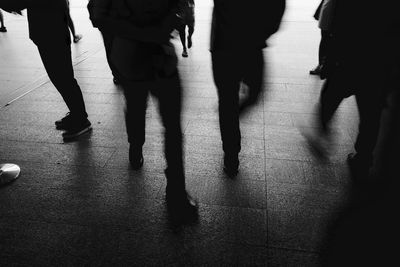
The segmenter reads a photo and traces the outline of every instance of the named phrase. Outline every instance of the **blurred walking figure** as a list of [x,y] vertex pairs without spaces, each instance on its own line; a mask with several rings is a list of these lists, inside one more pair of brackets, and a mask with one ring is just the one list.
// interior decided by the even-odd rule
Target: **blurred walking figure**
[[4,17],[2,12],[0,9],[0,32],[7,32],[7,30],[4,24]]
[[[241,1],[223,0],[214,0],[214,4],[211,35],[211,51],[213,75],[219,98],[219,121],[224,154],[224,171],[230,176],[234,176],[238,173],[239,162],[238,155],[241,149],[241,135],[239,125],[239,115],[257,103],[258,98],[263,89],[264,75],[264,59],[263,50],[266,46],[267,39],[278,30],[285,8],[285,0],[254,0],[247,3]],[[247,97],[239,104],[239,91],[243,83],[248,89]]]
[[167,180],[166,193],[166,198],[170,214],[175,215],[180,218],[192,220],[197,217],[197,209],[196,204],[186,191],[183,157],[181,119],[182,91],[180,79],[177,67],[177,57],[173,46],[170,41],[171,33],[178,25],[178,0],[137,0],[127,1],[105,0],[92,0],[92,18],[95,24],[104,32],[114,32],[114,37],[112,42],[111,59],[117,71],[124,93],[126,101],[126,125],[129,145],[129,158],[132,168],[137,170],[142,167],[144,160],[142,150],[145,140],[145,122],[148,96],[150,92],[158,101],[159,110],[164,128],[164,149],[167,166],[165,172]]
[[[178,28],[179,32],[180,38],[183,48],[182,56],[184,57],[188,57],[187,48],[191,49],[192,45],[192,36],[194,31],[195,17],[195,5],[194,0],[180,0],[179,12],[178,15],[182,20],[182,26]],[[186,46],[186,27],[188,28],[187,47]]]
[[70,5],[69,0],[66,0],[68,9],[67,8],[67,12],[68,26],[70,30],[73,37],[73,42],[75,43],[79,42],[82,38],[83,36],[80,34],[76,34],[74,23],[70,14]]
[[322,67],[326,58],[327,51],[331,34],[332,20],[334,13],[335,0],[322,0],[317,9],[314,15],[314,18],[319,21],[318,25],[321,30],[321,38],[319,46],[318,57],[318,64],[313,70],[309,70],[311,75],[320,75]]
[[[314,151],[317,151],[319,155],[325,157],[329,151],[332,135],[331,127],[333,117],[341,102],[348,97],[354,95],[356,99],[359,115],[359,129],[355,146],[355,153],[348,154],[348,162],[353,178],[366,177],[373,162],[373,155],[378,136],[380,124],[380,119],[384,101],[384,82],[386,74],[386,47],[389,43],[382,41],[388,37],[384,36],[384,24],[385,12],[380,9],[385,5],[374,6],[357,0],[349,2],[345,1],[336,1],[333,22],[332,35],[326,59],[320,75],[327,78],[322,88],[318,109],[318,117],[319,132],[305,135]],[[371,43],[370,37],[372,33],[379,43]],[[359,5],[363,5],[363,13],[359,14]],[[373,13],[376,20],[371,21],[370,17]]]
[[30,1],[22,0],[18,1],[14,0],[1,0],[0,7],[4,10],[12,12],[19,12],[23,9],[27,8],[27,13],[29,28],[29,35],[31,39],[37,47],[44,66],[50,79],[63,98],[70,112],[63,118],[55,122],[56,128],[60,130],[66,131],[62,134],[64,141],[70,141],[79,136],[92,130],[91,124],[87,117],[85,105],[81,90],[74,76],[71,54],[71,41],[67,21],[67,4],[65,0],[42,0]]

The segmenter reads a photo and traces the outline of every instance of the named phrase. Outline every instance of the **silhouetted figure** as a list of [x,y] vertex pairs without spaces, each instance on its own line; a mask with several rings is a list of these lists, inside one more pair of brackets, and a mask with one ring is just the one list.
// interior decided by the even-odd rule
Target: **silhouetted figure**
[[87,6],[92,23],[94,27],[98,28],[101,33],[102,36],[105,49],[106,57],[108,65],[111,71],[113,76],[113,80],[114,84],[118,85],[121,83],[120,82],[117,76],[118,72],[114,66],[113,61],[112,63],[111,56],[112,44],[114,37],[114,31],[112,30],[107,30],[100,28],[96,25],[95,20],[92,19],[93,13],[93,0],[89,0]]
[[82,35],[80,34],[76,34],[74,23],[70,14],[70,11],[69,0],[66,0],[68,9],[67,8],[67,13],[68,25],[73,37],[73,42],[75,43],[79,42],[82,38]]
[[328,47],[331,34],[332,20],[334,12],[334,6],[336,0],[322,0],[315,13],[314,16],[319,22],[318,25],[321,30],[321,38],[319,46],[318,57],[318,65],[312,70],[310,70],[310,74],[315,75],[319,75],[320,73],[326,57]]
[[71,42],[67,21],[67,4],[65,0],[45,0],[29,1],[23,0],[19,1],[11,0],[1,0],[0,7],[11,12],[15,11],[20,13],[21,10],[27,8],[30,39],[34,42],[38,49],[43,63],[47,73],[51,81],[60,93],[70,111],[64,118],[55,122],[56,128],[65,131],[62,135],[65,141],[69,141],[91,130],[91,124],[88,119],[81,90],[74,76],[72,62],[70,46]]
[[[178,28],[179,32],[180,38],[183,48],[182,56],[184,57],[188,57],[187,48],[191,49],[192,45],[192,36],[194,32],[195,16],[195,5],[194,0],[180,0],[179,11],[178,15],[179,15],[182,21],[182,26]],[[186,46],[186,27],[188,28],[187,47]]]
[[0,9],[0,32],[7,32],[7,30],[4,23],[4,19],[2,11]]
[[142,167],[143,161],[142,147],[145,141],[145,126],[147,99],[150,92],[158,100],[159,110],[165,130],[165,155],[167,166],[165,172],[167,180],[166,199],[170,213],[185,220],[192,220],[197,218],[197,209],[196,204],[187,193],[185,187],[185,179],[183,157],[181,121],[181,106],[182,90],[177,65],[177,59],[174,48],[170,41],[170,34],[178,22],[177,11],[178,1],[150,0],[133,1],[93,0],[92,4],[93,12],[92,18],[94,22],[101,30],[114,32],[114,36],[111,54],[111,59],[118,73],[124,92],[126,100],[126,126],[128,135],[129,149],[129,159],[133,169],[138,169]]
[[[369,36],[373,33],[376,40],[381,40],[384,27],[380,19],[372,20],[365,14],[372,15],[379,11],[379,5],[375,6],[371,4],[363,3],[356,1],[349,2],[337,1],[333,21],[332,37],[325,63],[321,74],[327,77],[321,92],[318,114],[319,118],[320,131],[316,138],[308,136],[310,143],[322,154],[326,153],[326,147],[322,146],[319,137],[326,140],[330,138],[331,134],[330,128],[332,118],[343,99],[352,95],[355,96],[359,113],[359,130],[355,146],[355,153],[351,153],[348,157],[348,162],[353,178],[357,179],[368,176],[369,170],[373,162],[373,153],[378,137],[381,114],[385,97],[383,81],[386,73],[385,60],[385,46],[383,42],[371,43]],[[363,11],[359,14],[359,5],[363,5]]]
[[[214,5],[211,35],[211,50],[213,75],[219,98],[219,121],[224,154],[224,170],[230,176],[237,175],[239,164],[238,155],[241,149],[241,135],[239,125],[239,114],[256,103],[263,87],[264,71],[264,59],[263,50],[266,46],[266,40],[278,30],[285,8],[285,0],[256,0],[248,2],[224,0],[214,0]],[[249,88],[247,97],[239,104],[239,90],[243,83]]]

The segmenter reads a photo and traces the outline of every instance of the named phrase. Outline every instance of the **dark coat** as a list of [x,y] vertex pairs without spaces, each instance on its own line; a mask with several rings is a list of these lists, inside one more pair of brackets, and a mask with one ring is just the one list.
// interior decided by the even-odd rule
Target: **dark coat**
[[246,2],[235,0],[214,0],[213,17],[211,35],[211,50],[220,49],[265,48],[266,46],[266,40],[279,29],[281,21],[285,8],[286,0],[254,0]]

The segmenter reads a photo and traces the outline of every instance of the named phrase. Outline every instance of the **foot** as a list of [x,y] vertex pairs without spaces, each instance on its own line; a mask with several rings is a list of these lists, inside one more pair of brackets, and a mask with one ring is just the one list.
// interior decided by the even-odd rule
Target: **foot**
[[170,217],[172,221],[176,224],[183,224],[194,223],[198,221],[198,206],[196,201],[184,190],[174,190],[167,186],[166,196],[167,208]]
[[73,122],[66,130],[62,135],[65,142],[71,141],[80,136],[86,133],[89,133],[92,129],[90,121],[86,118],[79,120],[73,120]]
[[192,41],[191,37],[188,37],[187,40],[189,50],[192,46]]
[[82,38],[83,36],[80,34],[78,34],[74,36],[73,41],[75,43],[79,42]]
[[130,144],[129,151],[129,159],[132,169],[137,170],[138,170],[143,166],[144,160],[142,152],[142,148],[138,149],[136,149],[131,145]]
[[229,154],[230,153],[225,153],[224,158],[224,172],[230,177],[235,177],[238,173],[239,162],[238,155],[237,153]]
[[65,130],[71,127],[73,119],[69,111],[66,115],[66,116],[59,120],[55,121],[56,129],[59,130]]
[[320,65],[317,66],[313,69],[309,71],[309,74],[312,75],[318,75],[322,72],[321,71],[322,66]]
[[188,55],[187,50],[183,50],[182,55],[182,57],[188,57]]
[[0,32],[7,32],[7,31],[6,27],[2,26],[4,27],[0,27]]

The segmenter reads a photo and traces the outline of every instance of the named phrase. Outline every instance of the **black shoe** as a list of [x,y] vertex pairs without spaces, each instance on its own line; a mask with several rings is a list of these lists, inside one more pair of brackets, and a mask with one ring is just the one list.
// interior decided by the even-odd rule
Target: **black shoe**
[[138,149],[133,149],[135,148],[131,145],[129,149],[129,159],[132,169],[136,170],[140,169],[143,165],[144,160],[142,152],[142,148]]
[[75,120],[71,120],[74,122],[66,129],[66,131],[62,134],[64,141],[70,141],[77,137],[82,135],[91,131],[92,129],[90,121],[86,118],[84,119],[79,121]]
[[4,26],[0,28],[0,32],[7,32],[6,26],[5,28]]
[[319,75],[321,73],[321,69],[322,67],[323,66],[319,65],[318,66],[311,70],[309,72],[310,75]]
[[120,83],[120,81],[116,78],[114,76],[113,81],[113,82],[115,85],[119,85]]
[[166,195],[167,208],[170,218],[174,224],[185,224],[194,223],[198,221],[198,205],[196,201],[184,190],[175,190],[170,187],[172,186],[167,186]]
[[224,172],[230,177],[235,177],[238,173],[239,162],[238,155],[237,153],[229,154],[230,153],[225,153],[224,158]]
[[73,123],[73,118],[70,113],[71,112],[68,112],[65,117],[61,119],[56,121],[55,123],[57,131],[58,130],[65,130],[70,129]]

